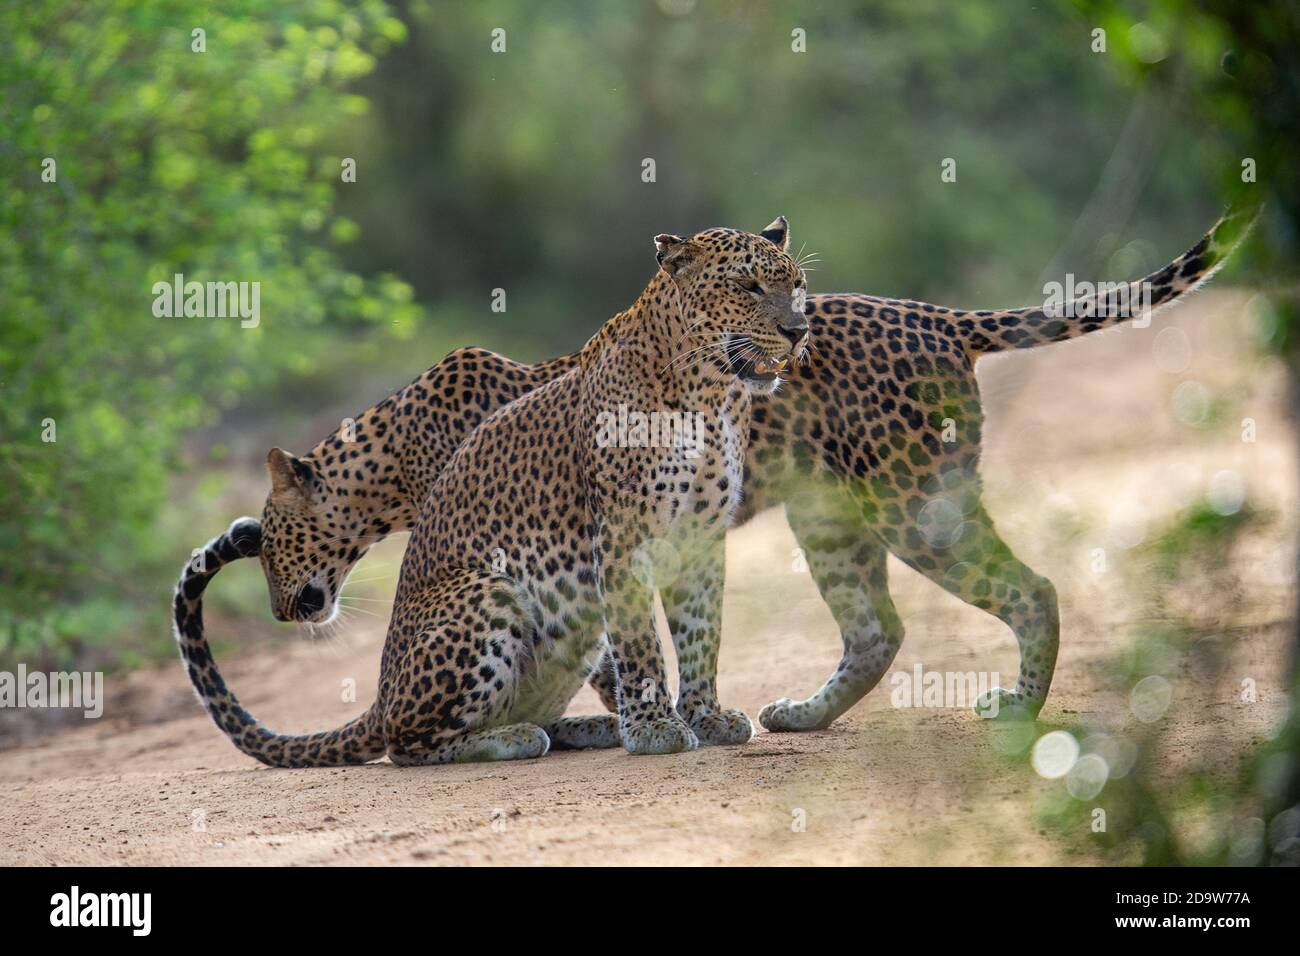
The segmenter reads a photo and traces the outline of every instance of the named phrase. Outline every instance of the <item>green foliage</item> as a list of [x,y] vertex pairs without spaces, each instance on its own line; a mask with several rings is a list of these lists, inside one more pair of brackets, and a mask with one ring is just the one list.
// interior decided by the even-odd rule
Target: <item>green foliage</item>
[[1160,587],[1166,587],[1194,571],[1214,572],[1223,568],[1228,560],[1231,545],[1248,525],[1252,524],[1256,516],[1245,508],[1225,515],[1206,502],[1201,501],[1185,512],[1148,548],[1154,559],[1154,571]]
[[[1226,515],[1201,500],[1170,521],[1136,555],[1122,576],[1142,606],[1135,638],[1105,662],[1106,686],[1118,690],[1114,700],[1119,709],[1096,707],[1096,715],[1055,726],[1039,725],[1017,739],[1018,746],[1000,748],[1021,765],[1028,762],[1033,742],[1049,731],[1064,730],[1081,744],[1081,754],[1098,756],[1108,764],[1104,788],[1094,793],[1057,783],[1040,803],[1040,816],[1074,852],[1097,855],[1108,864],[1146,866],[1248,864],[1267,860],[1270,844],[1252,829],[1252,819],[1273,817],[1267,810],[1276,797],[1276,780],[1258,789],[1247,782],[1259,757],[1241,753],[1242,779],[1233,779],[1238,767],[1223,765],[1223,753],[1210,749],[1170,765],[1186,747],[1165,712],[1143,721],[1129,712],[1134,695],[1146,681],[1167,681],[1176,688],[1189,673],[1199,693],[1171,706],[1204,708],[1217,688],[1229,686],[1233,622],[1241,619],[1240,586],[1231,552],[1243,536],[1261,523],[1248,508]],[[1199,613],[1190,613],[1170,600],[1171,589],[1200,587]],[[1002,740],[1024,727],[993,728]],[[1261,751],[1274,752],[1283,737]],[[1104,829],[1092,825],[1103,812]]]
[[[359,268],[396,268],[426,301],[453,293],[486,303],[491,287],[508,287],[511,306],[492,322],[545,332],[555,351],[572,346],[636,294],[650,264],[650,236],[719,224],[761,226],[780,212],[791,219],[794,244],[820,253],[813,290],[860,290],[975,307],[1021,305],[1042,299],[1041,276],[1054,252],[1080,275],[1124,278],[1155,268],[1191,244],[1219,212],[1219,199],[1205,190],[1226,158],[1190,124],[1167,121],[1180,106],[1173,95],[1144,102],[1152,120],[1127,139],[1121,134],[1138,105],[1114,59],[1090,51],[1091,22],[1064,7],[912,0],[857,2],[697,3],[685,17],[665,16],[659,4],[490,2],[453,4],[416,0],[409,5],[410,40],[363,82],[374,108],[345,133],[368,177],[366,187],[341,197],[367,241],[350,252]],[[1136,200],[1094,193],[1113,155],[1149,192]],[[553,313],[540,291],[563,287],[570,308]],[[948,156],[957,161],[957,184],[940,181],[940,163]],[[504,29],[507,53],[490,51],[492,30]],[[807,53],[791,52],[795,27],[806,32]],[[642,162],[654,159],[656,182],[642,182]],[[1087,228],[1070,228],[1091,207]]]
[[[256,440],[300,448],[319,437],[323,408],[351,413],[407,380],[453,345],[479,342],[527,358],[572,348],[636,293],[651,267],[649,236],[722,222],[758,226],[782,211],[794,219],[796,240],[823,253],[815,285],[998,304],[1036,294],[1034,275],[1091,189],[1129,95],[1087,48],[1085,23],[1058,8],[1019,11],[918,0],[846,4],[701,4],[682,18],[655,4],[406,3],[394,14],[382,3],[148,0],[74,7],[58,0],[33,0],[0,9],[0,388],[0,656],[104,657],[166,646],[165,596],[184,553],[259,500],[262,490],[215,478],[249,466]],[[260,282],[262,323],[243,329],[236,318],[155,318],[152,286],[180,272],[187,280]],[[1181,245],[1209,218],[1185,202],[1164,204],[1154,220]],[[1195,199],[1195,162],[1158,180],[1166,194]],[[960,190],[939,180],[938,161],[958,157]],[[508,312],[487,311],[495,287],[508,287]],[[793,27],[806,30],[808,53],[791,52]],[[343,158],[357,160],[357,183],[340,181]],[[492,53],[491,32],[505,29],[508,53]],[[644,158],[656,160],[656,182],[640,181]],[[999,62],[972,82],[971,62]],[[1191,136],[1184,151],[1204,162]]]
[[[1193,106],[1200,121],[1223,140],[1223,153],[1237,160],[1221,170],[1222,194],[1236,201],[1267,202],[1260,238],[1249,249],[1254,272],[1281,293],[1269,307],[1269,332],[1263,345],[1283,360],[1289,369],[1292,411],[1300,410],[1300,303],[1294,285],[1300,273],[1300,119],[1300,7],[1289,0],[1212,0],[1197,5],[1183,0],[1161,0],[1140,4],[1114,0],[1082,0],[1076,5],[1091,19],[1102,20],[1127,41],[1117,51],[1130,74],[1163,86],[1177,85]],[[1193,771],[1178,782],[1173,794],[1213,794],[1212,807],[1230,825],[1259,822],[1239,839],[1222,838],[1195,858],[1202,863],[1300,862],[1300,618],[1291,622],[1289,708],[1282,728],[1252,754],[1238,778],[1226,784],[1212,780],[1202,771]],[[1164,573],[1178,579],[1199,558],[1210,567],[1248,520],[1225,520],[1203,513],[1175,529],[1162,546]],[[1128,793],[1128,804],[1139,812],[1169,804],[1169,786],[1151,781]],[[1157,59],[1142,56],[1142,42],[1161,29],[1179,38],[1179,56]],[[1241,165],[1250,159],[1257,170],[1256,183],[1245,182]]]
[[[186,552],[159,533],[171,475],[184,466],[179,440],[285,375],[312,367],[318,330],[380,323],[408,330],[420,314],[408,286],[390,277],[364,281],[343,268],[332,244],[354,232],[333,210],[341,165],[320,146],[328,125],[365,109],[365,101],[347,90],[406,33],[380,2],[283,4],[253,0],[202,7],[174,0],[97,4],[72,12],[64,3],[38,1],[0,7],[0,159],[6,185],[0,198],[0,657],[46,649],[69,657],[98,634],[122,634],[140,606],[158,635],[166,601],[154,568],[179,564]],[[189,279],[260,282],[262,322],[249,329],[236,318],[154,318],[152,285],[177,273]],[[203,28],[206,53],[193,50],[195,28]],[[180,538],[200,543],[216,525]]]
[[[814,290],[851,289],[985,307],[1037,301],[1047,268],[1111,278],[1138,275],[1187,246],[1221,206],[1204,185],[1234,168],[1254,122],[1216,75],[1229,25],[1166,1],[1139,16],[1120,3],[1024,6],[927,0],[698,2],[687,16],[670,16],[673,3],[533,2],[332,2],[120,0],[89,5],[33,0],[0,7],[0,458],[0,656],[84,658],[166,646],[166,594],[184,554],[262,498],[247,472],[270,442],[301,450],[334,423],[408,380],[455,344],[482,343],[530,359],[572,348],[637,292],[652,267],[649,236],[719,223],[759,226],[781,212],[793,219],[795,243],[821,253]],[[188,279],[260,282],[262,324],[245,330],[235,318],[154,318],[152,285],[178,272]],[[1145,191],[1109,196],[1097,183],[1115,156]],[[1189,73],[1209,89],[1192,100],[1161,80]],[[1294,341],[1289,313],[1279,304],[1274,347]],[[1103,24],[1113,43],[1104,57],[1090,50],[1090,30]],[[942,158],[957,159],[958,184],[940,181]],[[487,309],[495,287],[508,289],[507,313]],[[1211,115],[1223,134],[1209,137],[1189,116]],[[340,182],[342,158],[357,160],[357,183]],[[505,29],[508,53],[492,53],[491,32]],[[793,29],[806,31],[807,53],[791,52]],[[641,182],[643,159],[656,160],[656,182]],[[57,181],[41,181],[44,158],[57,162]],[[53,419],[57,442],[41,441],[44,420]],[[1281,161],[1282,149],[1262,154],[1261,170]],[[203,28],[206,53],[192,51],[194,29]]]

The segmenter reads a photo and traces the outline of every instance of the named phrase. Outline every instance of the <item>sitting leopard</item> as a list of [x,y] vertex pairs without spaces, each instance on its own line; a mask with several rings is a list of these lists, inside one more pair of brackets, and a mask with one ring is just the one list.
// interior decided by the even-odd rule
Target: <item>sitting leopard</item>
[[[213,718],[240,750],[272,766],[327,766],[365,762],[385,755],[402,765],[537,757],[551,746],[623,746],[633,754],[670,753],[695,748],[699,739],[672,706],[652,611],[653,588],[664,566],[661,546],[682,562],[681,574],[696,574],[698,561],[710,561],[739,503],[752,390],[770,390],[780,370],[807,348],[803,273],[787,253],[788,225],[780,218],[759,234],[714,228],[687,238],[656,236],[658,273],[631,308],[608,321],[579,352],[574,366],[487,417],[451,455],[421,505],[405,555],[383,654],[377,699],[365,713],[337,730],[299,736],[273,734],[245,712],[220,679],[204,635],[199,600],[210,577],[227,560],[261,550],[274,595],[288,567],[270,560],[265,544],[271,533],[356,561],[361,544],[276,527],[285,503],[310,508],[320,480],[345,480],[361,470],[394,491],[409,479],[395,463],[344,455],[316,469],[297,461],[283,474],[273,467],[273,500],[260,531],[252,519],[241,520],[208,547],[210,560],[184,574],[175,601],[176,638],[192,682]],[[627,409],[692,415],[700,424],[689,443],[611,440],[609,422]],[[611,660],[617,715],[564,719],[564,711],[603,653]],[[299,567],[289,603],[275,605],[280,616],[299,617],[324,610],[311,568]],[[717,713],[743,741],[753,734],[743,713]],[[336,499],[326,510],[347,521],[353,503]],[[361,455],[384,437],[357,430]]]
[[[816,345],[776,393],[755,402],[739,522],[782,502],[813,577],[842,631],[843,659],[821,689],[804,701],[778,700],[761,710],[759,722],[775,731],[823,729],[866,694],[892,665],[904,632],[887,590],[885,554],[890,551],[964,600],[1006,621],[1018,638],[1022,657],[1016,695],[998,699],[1036,709],[1046,697],[1056,657],[1059,623],[1052,585],[1013,557],[979,502],[978,463],[982,417],[973,365],[984,354],[1066,340],[1125,321],[1112,301],[1074,309],[1075,318],[1051,318],[1038,308],[974,312],[855,294],[808,295],[805,309]],[[358,416],[350,436],[339,430],[298,459],[276,448],[267,457],[273,488],[266,502],[263,561],[277,617],[319,622],[334,616],[339,591],[355,563],[370,546],[390,533],[410,529],[441,468],[466,436],[497,408],[576,366],[577,354],[529,366],[480,348],[456,350],[405,388]],[[678,710],[703,742],[731,742],[736,724],[718,707],[715,686],[721,576],[706,572],[660,586],[679,662]],[[1208,278],[1253,218],[1246,211],[1222,218],[1194,248],[1140,282],[1150,282],[1153,307],[1171,304]],[[608,707],[616,707],[613,674],[603,666],[591,678]],[[950,541],[927,530],[950,523],[959,508],[961,540]],[[720,570],[720,559],[702,564]]]

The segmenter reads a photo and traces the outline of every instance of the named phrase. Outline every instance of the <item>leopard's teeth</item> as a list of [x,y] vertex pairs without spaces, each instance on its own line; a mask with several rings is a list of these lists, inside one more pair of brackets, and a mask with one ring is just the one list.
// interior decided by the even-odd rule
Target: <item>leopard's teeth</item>
[[768,356],[763,356],[755,361],[754,366],[755,372],[764,375],[780,373],[785,370],[787,363],[787,359]]

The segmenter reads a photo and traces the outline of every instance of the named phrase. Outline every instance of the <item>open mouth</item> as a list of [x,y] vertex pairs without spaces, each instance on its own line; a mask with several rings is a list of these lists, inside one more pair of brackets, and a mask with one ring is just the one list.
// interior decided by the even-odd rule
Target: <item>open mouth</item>
[[754,357],[739,355],[729,350],[729,363],[732,372],[740,378],[747,381],[764,382],[774,381],[789,366],[790,356],[762,356]]
[[753,355],[754,347],[749,338],[729,338],[727,342],[727,363],[731,368],[732,374],[746,381],[771,382],[789,367],[791,354],[777,355]]

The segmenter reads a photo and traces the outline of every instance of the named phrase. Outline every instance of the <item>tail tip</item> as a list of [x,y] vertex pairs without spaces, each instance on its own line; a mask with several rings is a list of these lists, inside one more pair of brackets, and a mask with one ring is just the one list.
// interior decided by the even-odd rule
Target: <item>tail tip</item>
[[245,516],[237,519],[230,525],[227,534],[231,542],[242,557],[251,557],[260,553],[262,538],[262,531],[259,519]]

